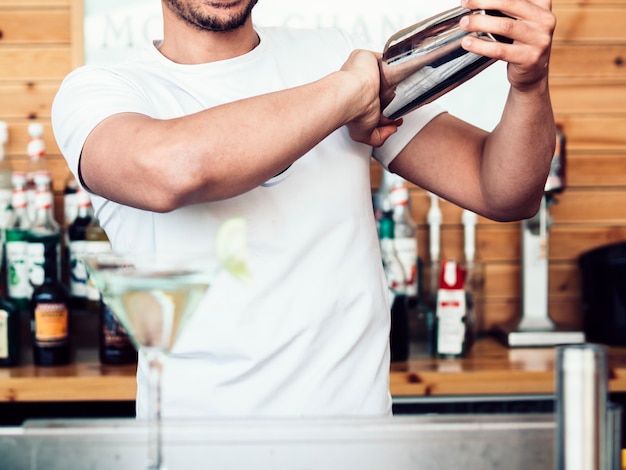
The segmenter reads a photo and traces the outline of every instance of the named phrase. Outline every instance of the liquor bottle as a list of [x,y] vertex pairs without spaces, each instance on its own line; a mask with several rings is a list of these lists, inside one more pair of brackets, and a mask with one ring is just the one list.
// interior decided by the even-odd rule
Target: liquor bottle
[[395,223],[393,219],[391,205],[389,198],[384,198],[382,205],[382,215],[379,222],[381,255],[390,293],[391,315],[390,344],[391,362],[405,362],[409,356],[409,347],[410,347],[406,289],[406,278],[402,264],[396,251],[394,241]]
[[49,175],[45,172],[38,172],[35,179],[37,187],[35,217],[27,234],[29,274],[30,282],[35,288],[43,283],[48,264],[53,264],[56,271],[56,280],[61,281],[60,264],[61,240],[61,230],[52,213],[52,194]]
[[382,216],[383,206],[383,201],[389,197],[393,183],[394,178],[394,174],[385,169],[382,169],[381,182],[379,187],[372,197],[373,208],[376,222],[377,220],[377,226],[379,225],[379,221]]
[[70,286],[71,292],[71,267],[70,250],[69,227],[76,218],[78,209],[77,204],[77,192],[79,187],[71,172],[65,183],[63,198],[63,221],[62,225],[63,239],[62,261],[61,265],[62,279],[66,286]]
[[35,205],[36,185],[35,178],[38,173],[43,172],[49,172],[47,162],[45,158],[46,152],[45,142],[43,137],[44,129],[42,123],[31,123],[28,127],[29,140],[27,146],[27,154],[28,158],[26,170],[26,193],[27,197],[29,218],[34,221]]
[[107,304],[100,299],[99,304],[99,358],[101,363],[111,365],[118,365],[133,364],[137,363],[138,357],[137,349],[134,346],[127,332],[113,313]]
[[[135,348],[127,332],[107,305],[102,301],[100,293],[93,283],[87,282],[87,295],[89,312],[95,310],[99,317],[99,358],[102,363],[112,365],[135,364],[138,356]],[[98,219],[94,215],[86,229],[86,246],[85,251],[90,254],[95,254],[110,251],[111,246],[106,233],[99,223]]]
[[0,229],[3,230],[7,227],[11,213],[11,202],[13,186],[12,181],[12,167],[10,163],[6,158],[6,145],[8,142],[8,126],[6,122],[0,120]]
[[12,181],[12,171],[11,164],[5,159],[6,151],[5,147],[8,142],[8,126],[6,122],[0,120],[0,295],[6,295],[6,255],[5,250],[6,238],[6,229],[11,220],[12,212],[11,202],[13,186]]
[[[94,215],[85,230],[85,252],[88,254],[106,253],[111,251],[111,244],[106,233],[100,224],[98,218]],[[93,282],[90,282],[88,276],[86,288],[87,308],[90,311],[101,312],[100,302],[101,297],[99,291]]]
[[18,365],[20,361],[21,335],[20,312],[17,306],[4,297],[0,297],[0,367]]
[[71,173],[65,183],[63,199],[64,217],[64,224],[66,228],[73,222],[77,215],[78,207],[78,198],[77,194],[79,189],[79,185]]
[[26,177],[24,172],[14,171],[12,180],[14,187],[12,197],[12,217],[5,232],[6,274],[7,297],[17,305],[19,309],[27,309],[33,290],[29,280],[28,243],[28,232],[31,227],[31,222],[28,217],[25,187]]
[[455,260],[443,260],[441,268],[440,281],[437,295],[436,322],[437,328],[436,349],[438,357],[454,358],[463,357],[468,350],[466,326],[467,314],[467,299],[465,289],[465,282],[466,272]]
[[87,299],[87,271],[82,258],[87,252],[87,248],[86,231],[93,218],[91,201],[87,192],[81,189],[76,192],[77,198],[77,214],[75,218],[67,228],[68,262],[69,268],[69,282],[71,301],[72,308],[85,308]]
[[418,276],[417,264],[418,256],[417,225],[412,217],[410,210],[410,197],[408,188],[404,179],[396,175],[390,194],[391,203],[393,208],[393,218],[395,223],[394,240],[395,247],[406,277],[405,282],[406,295],[410,306],[413,308],[417,305],[418,283]]
[[69,295],[63,284],[59,281],[58,254],[49,244],[45,253],[45,260],[42,267],[42,282],[34,290],[31,300],[31,329],[33,341],[33,349],[34,363],[39,366],[67,365],[71,360],[69,304]]

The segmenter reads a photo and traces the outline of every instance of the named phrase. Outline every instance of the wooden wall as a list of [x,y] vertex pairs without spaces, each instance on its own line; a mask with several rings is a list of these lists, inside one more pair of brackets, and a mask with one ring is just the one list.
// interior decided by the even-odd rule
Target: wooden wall
[[[554,224],[550,231],[550,313],[558,323],[575,326],[581,324],[580,292],[581,279],[576,260],[583,251],[611,242],[626,240],[626,56],[626,3],[622,0],[553,0],[553,7],[558,19],[551,66],[551,89],[557,122],[562,125],[567,137],[567,188],[550,211]],[[65,180],[69,172],[54,140],[50,126],[50,110],[52,99],[63,77],[82,62],[82,0],[0,0],[0,119],[9,122],[9,158],[16,169],[23,168],[26,160],[27,124],[33,121],[44,122],[49,164],[52,170],[57,202],[57,217],[62,220],[61,198]],[[477,253],[482,281],[479,325],[485,330],[494,324],[515,318],[519,314],[520,280],[520,223],[497,223],[481,218],[477,230]],[[462,259],[462,242],[461,209],[444,201],[442,205],[444,224],[442,231],[442,256]],[[411,190],[413,216],[420,225],[419,236],[420,254],[428,264],[428,231],[425,223],[429,199],[423,190],[413,186]],[[376,189],[380,180],[380,170],[372,166],[372,186]]]
[[52,174],[58,220],[62,222],[62,194],[65,182],[70,173],[54,139],[50,122],[50,116],[52,100],[63,78],[74,68],[82,64],[82,19],[83,13],[81,0],[0,0],[0,120],[8,122],[9,130],[8,157],[15,169],[24,169],[27,160],[26,149],[28,140],[27,127],[30,122],[43,122],[48,164]]

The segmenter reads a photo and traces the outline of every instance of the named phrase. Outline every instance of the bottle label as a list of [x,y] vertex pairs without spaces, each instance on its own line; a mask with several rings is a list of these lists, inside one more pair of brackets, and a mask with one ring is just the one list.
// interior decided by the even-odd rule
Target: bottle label
[[405,277],[405,285],[407,297],[417,297],[417,287],[418,283],[417,276],[417,242],[415,238],[411,237],[412,238],[395,238],[394,241],[397,254],[401,264],[402,264]]
[[443,355],[453,355],[458,356],[462,355],[465,341],[466,325],[465,321],[467,312],[466,297],[464,288],[465,272],[455,261],[447,260],[442,263],[439,288],[437,295],[437,301],[436,312],[438,325],[437,332],[437,353]]
[[68,310],[66,304],[59,301],[55,303],[38,303],[35,308],[34,314],[35,322],[35,341],[37,345],[43,347],[61,345],[66,343],[68,339]]
[[87,242],[81,240],[79,241],[73,241],[69,243],[70,280],[70,292],[73,297],[86,298],[87,296],[87,282],[88,274],[82,257],[87,253]]
[[0,359],[8,359],[9,355],[9,340],[8,317],[8,313],[4,310],[0,310]]
[[78,211],[77,196],[75,192],[73,193],[66,193],[63,198],[64,214],[64,222],[67,227],[73,222],[77,215]]
[[15,299],[27,299],[32,296],[33,288],[29,281],[29,266],[27,254],[28,247],[28,243],[23,241],[6,242],[7,274],[7,281],[9,297]]
[[389,305],[392,306],[395,299],[396,295],[401,295],[406,293],[404,270],[395,250],[394,239],[384,238],[380,240],[380,242],[383,264],[385,274],[389,290]]
[[31,243],[33,242],[27,244],[27,256],[29,267],[29,281],[34,286],[39,286],[44,282],[45,272],[44,268],[45,262],[45,243]]
[[132,347],[130,339],[127,332],[117,318],[106,304],[103,304],[103,320],[102,324],[103,344],[106,349],[115,349],[120,350],[125,348]]
[[437,353],[447,355],[461,355],[463,351],[463,347],[465,336],[465,314],[466,316],[465,293],[463,290],[457,290],[441,289],[438,291],[437,304],[437,319],[438,323],[437,334]]

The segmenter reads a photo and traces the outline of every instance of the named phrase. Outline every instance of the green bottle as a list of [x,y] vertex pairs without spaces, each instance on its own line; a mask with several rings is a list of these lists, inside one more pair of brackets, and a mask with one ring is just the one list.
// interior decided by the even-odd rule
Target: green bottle
[[60,266],[61,244],[61,228],[54,218],[52,209],[53,199],[50,183],[50,175],[46,172],[38,172],[35,176],[35,183],[37,188],[35,198],[35,216],[27,235],[28,249],[29,278],[31,284],[35,288],[44,282],[46,268],[45,264],[54,261],[57,272],[56,279],[61,280]]
[[12,215],[5,232],[6,274],[7,297],[20,309],[26,309],[30,300],[33,290],[29,280],[28,247],[28,232],[31,226],[27,211],[27,200],[25,188],[26,178],[26,173],[15,171],[12,177],[13,184],[12,205]]

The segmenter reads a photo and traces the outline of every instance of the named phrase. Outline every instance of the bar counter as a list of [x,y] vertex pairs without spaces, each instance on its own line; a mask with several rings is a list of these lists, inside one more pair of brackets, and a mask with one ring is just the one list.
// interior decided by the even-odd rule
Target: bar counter
[[[408,362],[392,364],[390,375],[390,389],[393,397],[438,397],[508,395],[544,395],[554,393],[554,348],[508,349],[491,337],[485,337],[476,342],[467,357],[460,359],[438,359],[414,353]],[[110,366],[100,364],[95,348],[77,348],[75,361],[70,365],[58,367],[36,367],[26,356],[21,366],[10,368],[0,368],[0,402],[69,402],[92,401],[132,401],[136,397],[135,366]],[[626,348],[609,347],[609,392],[626,392]]]

